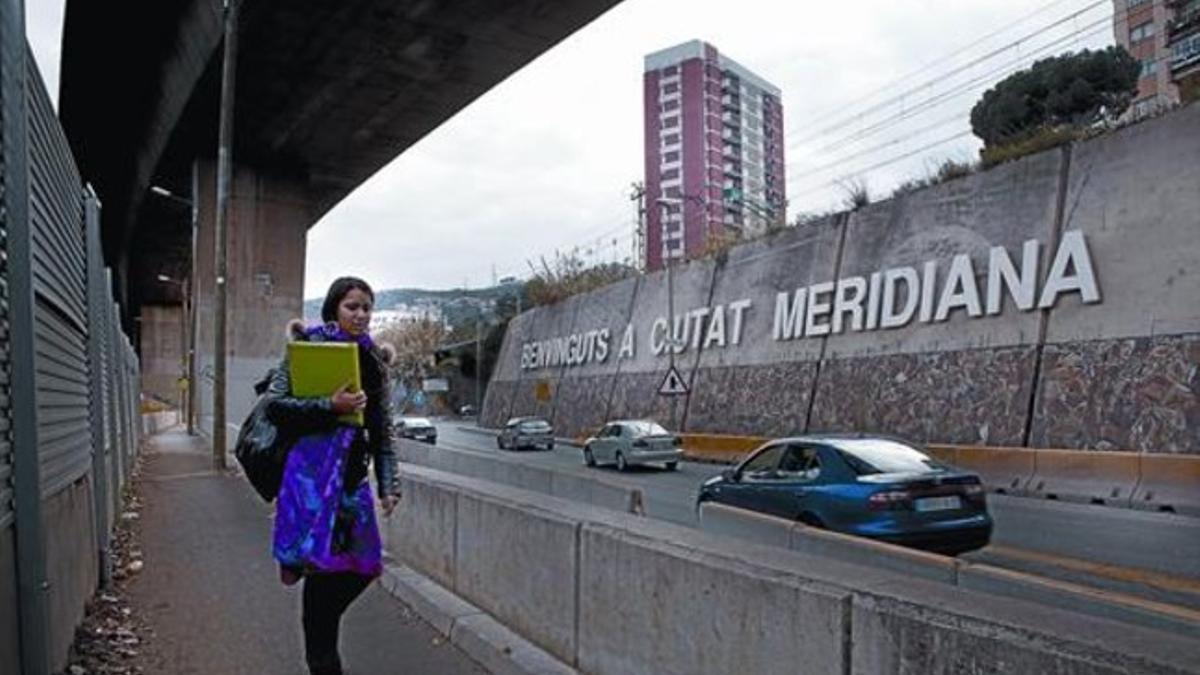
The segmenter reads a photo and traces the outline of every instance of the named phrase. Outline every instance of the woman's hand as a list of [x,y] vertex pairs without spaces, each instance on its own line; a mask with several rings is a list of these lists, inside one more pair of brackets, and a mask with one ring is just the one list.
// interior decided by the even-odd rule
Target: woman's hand
[[367,399],[366,393],[361,391],[355,392],[348,392],[349,382],[338,389],[330,398],[333,412],[338,415],[344,415],[363,410],[366,407]]
[[386,517],[390,517],[393,511],[399,502],[401,496],[394,494],[390,495],[386,495],[380,499],[380,505],[383,512]]

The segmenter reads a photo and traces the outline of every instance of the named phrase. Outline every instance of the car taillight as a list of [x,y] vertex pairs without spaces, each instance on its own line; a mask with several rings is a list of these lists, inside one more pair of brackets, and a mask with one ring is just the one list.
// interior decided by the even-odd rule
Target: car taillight
[[969,484],[964,486],[964,494],[967,499],[973,502],[982,503],[986,502],[986,488],[980,484]]
[[895,509],[905,504],[911,497],[911,493],[904,491],[885,491],[872,494],[868,499],[868,510],[890,510]]

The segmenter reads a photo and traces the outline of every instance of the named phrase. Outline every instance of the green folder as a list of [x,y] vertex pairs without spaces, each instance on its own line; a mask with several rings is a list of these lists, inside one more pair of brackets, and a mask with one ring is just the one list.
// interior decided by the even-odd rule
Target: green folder
[[[328,398],[341,387],[348,384],[347,391],[356,393],[362,389],[357,344],[339,342],[325,343],[291,342],[287,345],[293,396],[304,398]],[[360,427],[364,425],[364,416],[362,410],[338,417],[340,421]]]

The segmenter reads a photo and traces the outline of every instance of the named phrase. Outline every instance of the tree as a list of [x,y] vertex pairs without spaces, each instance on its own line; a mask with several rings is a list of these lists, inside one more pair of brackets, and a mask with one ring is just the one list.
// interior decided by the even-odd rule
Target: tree
[[588,266],[583,260],[577,249],[567,254],[556,253],[553,261],[547,261],[544,257],[540,259],[540,268],[530,263],[533,277],[526,282],[524,290],[527,298],[534,304],[542,305],[555,303],[568,297],[604,286],[634,275],[637,271],[628,265],[617,263],[604,263]]
[[1140,66],[1138,62],[1119,46],[1096,51],[1088,50],[1036,61],[1031,68],[1017,72],[1002,80],[986,92],[972,109],[970,117],[973,132],[984,141],[987,148],[1023,139],[1043,129],[1066,125],[1077,126],[1103,119],[1117,117],[1128,107],[1135,93]]
[[390,325],[377,332],[373,337],[376,342],[389,344],[395,349],[396,355],[391,367],[393,377],[408,385],[415,385],[429,375],[435,365],[435,349],[442,344],[446,336],[446,329],[442,323],[426,319],[419,319]]

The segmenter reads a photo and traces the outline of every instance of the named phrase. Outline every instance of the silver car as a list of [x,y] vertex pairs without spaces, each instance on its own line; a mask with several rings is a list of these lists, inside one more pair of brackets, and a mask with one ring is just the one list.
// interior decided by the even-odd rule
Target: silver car
[[629,466],[663,462],[667,470],[675,470],[683,454],[682,440],[653,421],[645,420],[610,421],[596,436],[588,440],[583,449],[586,466],[593,467],[599,464],[615,464],[619,471],[625,471]]
[[547,450],[553,450],[554,446],[553,430],[549,423],[540,418],[532,417],[517,417],[508,421],[497,437],[497,446],[501,449],[514,449],[542,447]]

